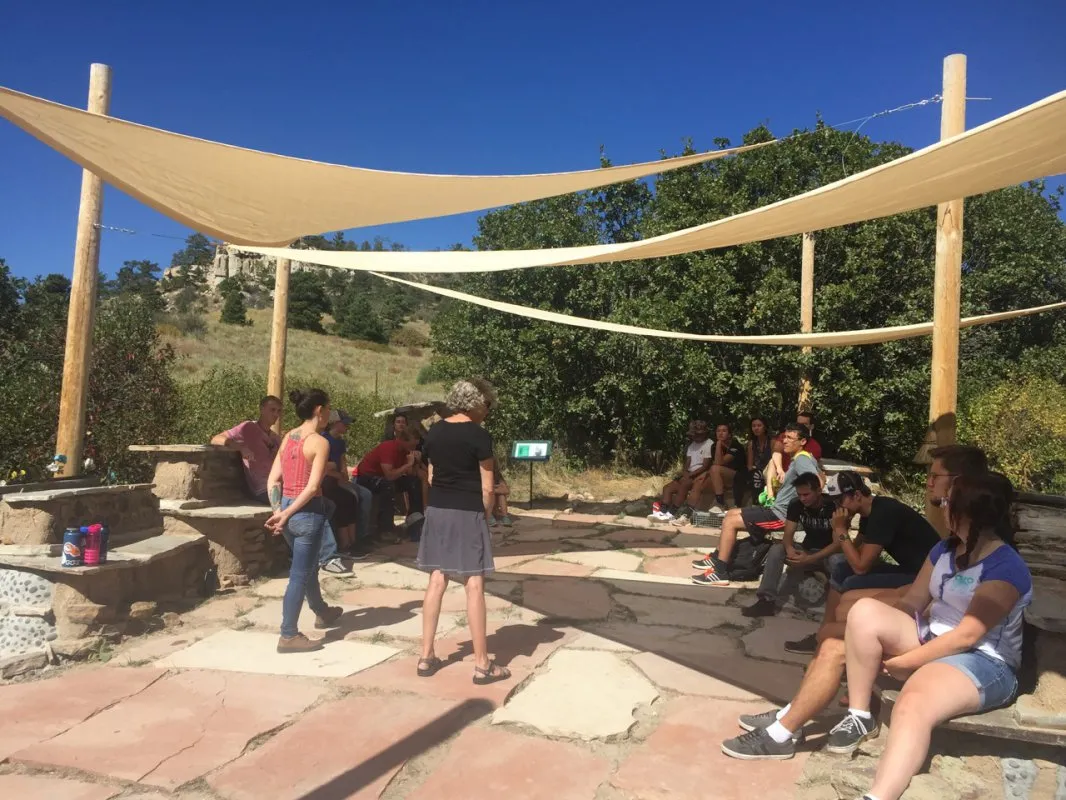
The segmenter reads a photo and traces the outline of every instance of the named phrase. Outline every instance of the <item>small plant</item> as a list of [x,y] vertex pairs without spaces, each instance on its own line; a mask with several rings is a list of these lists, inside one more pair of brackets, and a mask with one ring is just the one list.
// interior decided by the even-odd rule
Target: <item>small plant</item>
[[370,639],[371,643],[376,644],[380,644],[388,640],[388,636],[384,632],[378,631]]

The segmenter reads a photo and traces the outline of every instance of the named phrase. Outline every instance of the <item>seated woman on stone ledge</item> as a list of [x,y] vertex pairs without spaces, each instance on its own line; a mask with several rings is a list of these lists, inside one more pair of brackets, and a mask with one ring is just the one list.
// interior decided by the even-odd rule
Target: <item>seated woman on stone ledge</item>
[[914,584],[896,608],[870,599],[858,600],[848,616],[845,637],[850,710],[843,720],[829,733],[828,751],[848,754],[878,733],[878,723],[869,712],[874,680],[882,671],[906,683],[894,708],[888,740],[867,800],[898,800],[927,757],[932,729],[953,717],[989,710],[1011,703],[1017,691],[1016,672],[1021,662],[1023,614],[1032,597],[1032,579],[1026,564],[1013,547],[1014,534],[1010,513],[1013,489],[1007,478],[994,473],[978,477],[958,476],[949,494],[947,511],[951,536],[934,547]]

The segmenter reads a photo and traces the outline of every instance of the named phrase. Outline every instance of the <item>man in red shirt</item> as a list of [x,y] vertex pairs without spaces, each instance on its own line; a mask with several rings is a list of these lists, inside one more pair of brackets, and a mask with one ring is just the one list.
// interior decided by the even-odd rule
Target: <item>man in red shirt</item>
[[[808,411],[802,411],[797,414],[796,422],[806,426],[812,435],[806,442],[805,450],[811,454],[821,467],[822,449],[819,443],[813,438],[814,426],[813,413]],[[784,431],[775,438],[773,443],[774,461],[780,456],[781,462],[781,476],[788,470],[792,457],[783,451],[782,439]]]
[[[416,472],[416,457],[413,437],[405,431],[399,431],[395,438],[382,442],[368,452],[358,464],[356,482],[369,490],[378,498],[378,534],[391,534],[395,532],[395,525],[393,519],[397,481]],[[407,519],[410,524],[420,519],[421,515],[415,520],[414,513]]]

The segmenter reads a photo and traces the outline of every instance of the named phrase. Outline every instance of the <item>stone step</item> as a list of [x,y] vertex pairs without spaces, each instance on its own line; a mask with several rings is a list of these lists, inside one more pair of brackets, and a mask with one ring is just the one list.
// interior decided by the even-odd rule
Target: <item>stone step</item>
[[272,509],[267,505],[238,503],[230,504],[209,504],[205,501],[193,500],[160,500],[160,510],[163,516],[194,519],[217,520],[266,520],[272,515]]
[[68,526],[81,526],[97,522],[106,523],[114,536],[130,532],[145,531],[163,527],[157,499],[152,492],[152,483],[110,486],[90,486],[66,488],[51,488],[3,495],[0,499],[0,545],[53,545],[62,543],[64,531]]
[[160,527],[154,535],[140,538],[130,542],[110,547],[106,564],[76,567],[65,567],[60,564],[60,554],[50,555],[53,546],[44,546],[38,555],[17,555],[0,553],[0,567],[11,567],[31,570],[35,572],[86,575],[112,570],[128,569],[163,558],[171,553],[201,545],[206,538],[198,534],[177,534],[163,533]]
[[83,486],[69,488],[52,488],[4,494],[1,501],[13,506],[30,504],[37,505],[47,503],[54,500],[100,495],[108,495],[123,494],[139,489],[151,489],[153,484],[147,483],[135,484]]

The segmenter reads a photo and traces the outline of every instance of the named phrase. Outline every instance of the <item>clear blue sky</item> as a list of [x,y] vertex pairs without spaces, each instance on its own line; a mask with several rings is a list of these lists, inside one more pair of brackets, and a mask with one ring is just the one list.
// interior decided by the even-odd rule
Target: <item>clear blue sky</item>
[[[779,135],[812,124],[818,111],[833,124],[938,93],[942,58],[955,51],[968,54],[969,95],[993,97],[993,101],[969,104],[970,127],[1066,88],[1066,3],[1035,0],[1009,4],[984,0],[866,4],[850,2],[719,4],[668,1],[408,2],[293,3],[189,0],[179,3],[56,1],[49,3],[10,2],[4,12],[0,84],[67,104],[85,107],[89,63],[99,61],[113,66],[113,116],[222,142],[313,159],[382,169],[481,174],[554,171],[593,167],[602,143],[616,164],[655,158],[661,148],[676,153],[686,136],[704,150],[720,135],[737,142],[745,131],[764,121]],[[70,272],[81,169],[0,119],[0,255],[21,275]],[[110,274],[126,259],[148,258],[166,265],[180,242],[147,234],[186,235],[189,231],[109,187],[103,223],[144,232],[138,236],[104,233],[100,266]],[[355,238],[383,235],[417,249],[429,249],[471,239],[476,214],[356,231]],[[938,139],[939,107],[930,106],[869,123],[863,132],[921,147]]]

